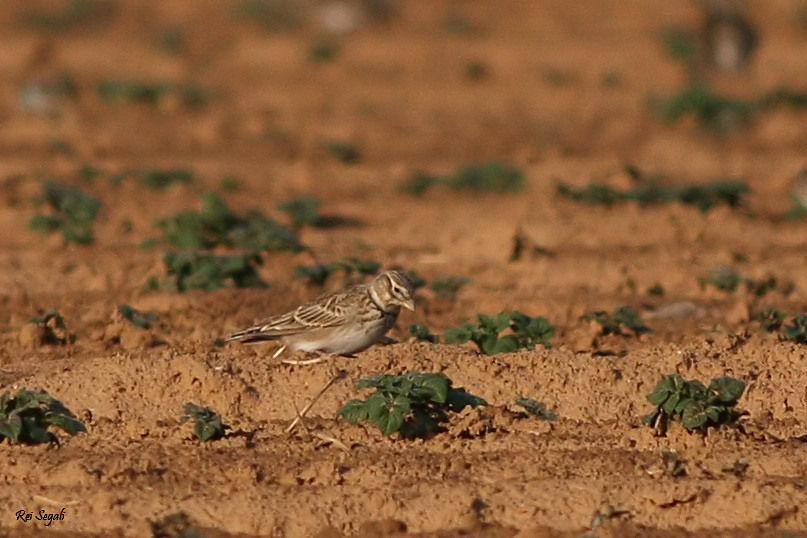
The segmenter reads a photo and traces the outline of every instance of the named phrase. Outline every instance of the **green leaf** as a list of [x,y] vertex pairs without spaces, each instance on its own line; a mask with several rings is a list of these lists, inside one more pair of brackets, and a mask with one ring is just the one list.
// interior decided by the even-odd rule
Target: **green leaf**
[[724,376],[714,379],[710,384],[708,390],[713,396],[712,401],[727,405],[733,405],[737,402],[744,392],[745,386],[745,382],[733,378]]
[[417,376],[413,379],[415,386],[424,388],[429,390],[430,396],[430,400],[437,403],[445,403],[450,385],[450,381],[444,374],[436,373],[424,373]]
[[509,334],[498,338],[494,336],[489,337],[482,341],[480,348],[485,354],[490,355],[501,353],[514,352],[522,347],[520,340],[516,335]]
[[439,338],[435,335],[431,333],[427,326],[421,323],[414,323],[409,326],[408,332],[419,341],[424,342],[435,343],[439,343]]
[[390,402],[382,402],[381,405],[374,405],[370,407],[370,411],[368,415],[368,420],[382,431],[383,435],[390,435],[398,431],[404,423],[405,415],[409,410],[408,399],[403,397],[399,397]]
[[650,402],[656,405],[661,405],[666,401],[669,396],[677,391],[674,380],[676,377],[681,378],[680,374],[673,374],[664,378],[659,382],[655,388],[647,397]]
[[196,419],[194,430],[196,437],[203,441],[207,441],[219,436],[221,431],[221,425],[220,421],[214,420],[206,420]]
[[320,202],[317,198],[311,197],[306,197],[285,202],[277,205],[277,210],[287,213],[290,217],[294,227],[299,228],[306,226],[317,226],[320,220],[320,216],[318,212]]
[[211,409],[206,407],[196,405],[192,403],[187,403],[183,409],[184,413],[180,420],[192,419],[195,421],[194,426],[194,433],[196,437],[202,441],[216,440],[224,436],[229,426],[223,424],[220,416]]
[[34,230],[40,230],[48,232],[55,230],[61,227],[63,223],[60,217],[53,215],[41,215],[34,215],[29,222],[29,229]]
[[86,431],[85,425],[79,420],[73,417],[63,414],[50,414],[45,418],[48,423],[61,428],[71,435]]
[[678,393],[673,393],[661,404],[661,408],[668,414],[671,415],[676,412],[676,408],[681,400],[681,395]]
[[145,329],[149,329],[153,323],[160,318],[155,314],[146,312],[142,312],[126,304],[118,304],[118,310],[122,317],[126,319],[136,326]]
[[444,334],[444,337],[447,343],[452,344],[459,344],[467,342],[473,337],[475,326],[467,324],[460,327],[447,329]]
[[687,429],[694,429],[703,428],[708,422],[709,416],[705,407],[701,404],[697,402],[693,402],[682,411],[681,416],[682,425]]
[[41,411],[34,414],[26,414],[21,416],[22,422],[22,430],[20,436],[20,440],[24,442],[35,443],[49,443],[53,441],[54,437],[47,431],[47,427],[43,422]]
[[13,414],[4,419],[0,419],[0,436],[8,438],[17,443],[21,434],[23,425],[20,416],[16,414]]
[[368,417],[368,413],[367,404],[363,401],[354,399],[349,401],[338,410],[337,415],[342,417],[352,424],[358,424],[367,421]]
[[549,411],[543,403],[531,398],[521,397],[515,400],[515,404],[523,407],[531,414],[545,420],[554,420],[557,418],[557,414],[551,411]]

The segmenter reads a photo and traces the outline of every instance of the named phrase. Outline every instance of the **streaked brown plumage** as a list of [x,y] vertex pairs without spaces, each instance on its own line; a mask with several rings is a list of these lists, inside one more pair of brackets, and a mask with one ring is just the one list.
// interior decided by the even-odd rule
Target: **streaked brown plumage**
[[284,344],[272,357],[276,358],[288,347],[292,351],[321,352],[348,355],[361,351],[379,342],[394,324],[402,306],[414,311],[414,289],[408,278],[398,271],[387,271],[378,275],[370,282],[323,295],[293,310],[270,318],[230,336],[227,341],[237,340],[248,342],[280,340]]

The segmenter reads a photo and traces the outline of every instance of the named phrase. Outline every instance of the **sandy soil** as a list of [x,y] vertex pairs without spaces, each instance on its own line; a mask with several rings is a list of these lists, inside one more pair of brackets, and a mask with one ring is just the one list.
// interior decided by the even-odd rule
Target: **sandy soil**
[[[6,0],[0,26],[0,389],[43,388],[86,421],[88,431],[53,447],[0,444],[0,536],[146,536],[170,514],[186,513],[166,535],[191,526],[205,536],[581,536],[796,536],[807,527],[807,348],[766,334],[748,317],[765,305],[796,314],[807,306],[806,225],[786,218],[792,179],[805,164],[807,113],[777,108],[737,134],[720,138],[687,121],[664,125],[648,109],[649,99],[678,91],[687,81],[683,67],[665,54],[659,36],[670,25],[697,28],[701,16],[694,1],[399,1],[387,22],[367,17],[351,34],[334,38],[341,52],[333,62],[312,63],[309,50],[326,33],[316,23],[317,3],[290,3],[301,27],[272,32],[253,19],[236,16],[241,2],[119,1],[115,13],[62,30],[31,29],[24,16],[54,3]],[[139,243],[157,235],[154,222],[193,207],[226,177],[237,177],[241,188],[222,194],[237,212],[254,208],[283,221],[276,204],[310,194],[321,199],[323,211],[360,225],[302,229],[301,238],[323,261],[355,256],[415,270],[428,280],[448,274],[472,279],[452,302],[421,291],[416,313],[405,312],[391,335],[401,342],[314,366],[286,366],[270,359],[273,345],[216,347],[216,338],[321,293],[294,278],[294,267],[311,262],[308,254],[270,253],[259,271],[270,287],[173,293],[144,290],[147,279],[162,273],[161,248],[142,248]],[[397,440],[334,418],[338,407],[357,395],[352,382],[369,374],[439,371],[492,405],[455,416],[446,432],[422,441]],[[717,208],[707,213],[685,205],[591,207],[557,197],[557,178],[581,187],[596,179],[627,187],[626,163],[665,176],[674,184],[738,177],[753,188],[743,209]],[[727,374],[749,383],[739,407],[748,413],[737,426],[690,435],[675,424],[663,438],[640,422],[651,406],[644,397],[664,374],[707,380]],[[774,0],[752,12],[762,43],[746,74],[715,76],[714,84],[738,96],[757,95],[776,86],[807,87],[807,33],[798,25],[800,1]],[[411,342],[405,328],[417,320],[439,333],[479,314],[515,309],[548,317],[558,329],[552,347],[488,357],[467,346]],[[77,185],[103,202],[93,246],[77,246],[27,230],[44,177]],[[526,172],[526,188],[513,194],[471,194],[438,187],[419,198],[397,190],[414,172],[446,173],[487,159],[510,163]],[[194,109],[170,98],[158,105],[108,105],[95,92],[98,82],[117,79],[195,83],[212,90],[211,101]],[[653,332],[638,338],[595,338],[596,327],[579,319],[583,313],[630,304],[644,312]],[[754,279],[772,276],[795,287],[789,296],[776,290],[759,301],[742,290],[730,294],[700,287],[698,278],[725,264]],[[110,174],[141,168],[184,168],[194,171],[197,181],[156,192],[129,178],[114,186],[105,178],[82,182],[79,171],[88,164]],[[187,401],[211,406],[233,427],[226,439],[201,444],[178,418]],[[31,336],[28,319],[54,306],[75,341],[62,345],[39,345]],[[38,105],[21,101],[24,87],[71,74],[77,93]],[[339,369],[348,372],[310,411],[305,430],[283,432],[299,408]],[[538,399],[560,415],[556,421],[514,417],[513,400],[521,394]],[[126,324],[115,312],[121,302],[161,316],[149,331]],[[361,150],[361,162],[344,165],[323,147],[332,140],[351,141]],[[51,525],[16,520],[16,511],[62,510],[66,518]],[[154,44],[158,36],[179,27],[185,44],[174,54]],[[649,317],[650,310],[691,302],[682,315]],[[517,230],[528,243],[522,260],[509,262]],[[471,61],[485,65],[485,77],[468,79]]]

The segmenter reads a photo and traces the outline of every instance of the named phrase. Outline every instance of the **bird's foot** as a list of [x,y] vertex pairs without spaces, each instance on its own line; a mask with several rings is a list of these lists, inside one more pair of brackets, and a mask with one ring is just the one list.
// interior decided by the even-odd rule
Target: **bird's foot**
[[315,357],[306,359],[283,359],[280,363],[291,365],[310,365],[322,363],[334,358],[337,355],[329,354],[317,354]]

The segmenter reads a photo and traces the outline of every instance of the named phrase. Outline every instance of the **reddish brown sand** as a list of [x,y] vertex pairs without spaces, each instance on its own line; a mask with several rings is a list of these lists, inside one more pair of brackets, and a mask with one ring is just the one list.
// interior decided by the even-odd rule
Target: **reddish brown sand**
[[[401,1],[389,22],[368,21],[341,42],[341,55],[327,64],[309,62],[309,49],[320,38],[307,18],[314,2],[301,9],[302,30],[274,33],[234,14],[240,2],[123,0],[113,18],[61,32],[34,31],[19,22],[23,13],[56,3],[5,0],[0,21],[0,390],[44,388],[86,420],[88,433],[62,439],[61,448],[0,444],[0,536],[40,536],[42,521],[17,522],[16,511],[66,513],[47,529],[54,536],[147,536],[153,523],[179,511],[206,536],[581,536],[794,536],[807,527],[807,347],[769,337],[748,319],[750,310],[770,305],[794,314],[807,306],[806,224],[779,218],[788,209],[791,180],[805,163],[807,114],[785,108],[770,112],[740,133],[720,139],[687,122],[664,125],[648,110],[649,98],[675,92],[687,82],[682,66],[665,55],[659,36],[669,25],[698,26],[695,2],[613,1]],[[402,342],[310,367],[289,367],[270,359],[274,345],[215,347],[214,339],[319,294],[292,276],[295,266],[312,262],[307,254],[270,253],[260,271],[270,288],[178,293],[144,291],[146,279],[162,274],[161,250],[140,248],[157,220],[192,207],[227,176],[238,177],[242,189],[223,195],[238,212],[255,207],[280,220],[277,203],[309,194],[321,199],[323,212],[359,221],[362,225],[303,230],[302,239],[324,261],[353,255],[415,270],[429,280],[444,274],[471,278],[454,303],[423,291],[415,314],[405,312],[390,335]],[[333,418],[340,405],[356,395],[352,382],[366,375],[412,371],[442,372],[492,405],[454,417],[447,430],[427,440],[403,441]],[[745,179],[753,189],[743,210],[719,208],[705,214],[685,205],[590,207],[559,198],[553,190],[556,178],[581,186],[598,179],[628,188],[627,163],[682,184],[730,177]],[[705,380],[728,374],[748,381],[740,426],[690,435],[674,424],[662,438],[640,422],[651,407],[644,397],[665,373]],[[762,44],[746,75],[725,75],[714,83],[738,96],[757,95],[778,85],[807,88],[807,33],[798,26],[800,1],[774,0],[754,15]],[[551,348],[487,357],[472,347],[411,343],[405,329],[417,320],[440,332],[478,314],[514,309],[547,317],[559,328]],[[94,246],[70,246],[27,230],[43,176],[76,184],[103,201]],[[518,194],[478,195],[437,188],[420,198],[398,192],[398,185],[416,172],[445,173],[488,159],[514,164],[526,172],[526,188]],[[113,106],[100,101],[94,87],[105,79],[194,82],[215,90],[211,103],[193,110],[179,104]],[[596,328],[578,319],[585,311],[631,305],[644,311],[685,301],[695,306],[678,317],[649,319],[654,332],[639,339],[615,337],[594,342]],[[107,171],[178,167],[194,170],[198,181],[155,192],[129,179],[115,188],[104,178],[81,184],[77,171],[87,163]],[[796,287],[788,298],[776,290],[757,303],[747,294],[702,290],[697,279],[713,268],[731,264],[750,278],[773,276]],[[20,87],[65,73],[73,75],[79,96],[56,103],[53,115],[19,110]],[[202,445],[178,418],[188,401],[210,405],[234,428],[225,439]],[[51,307],[59,309],[76,341],[66,345],[36,345],[27,319]],[[314,405],[304,429],[283,433],[296,411],[340,368],[349,373]],[[517,395],[535,397],[560,415],[554,422],[512,416]],[[121,302],[161,316],[148,332],[126,324],[114,313]],[[352,140],[363,154],[359,164],[344,165],[322,148],[330,140]],[[154,47],[155,35],[178,26],[188,42],[178,55]],[[522,260],[508,262],[517,228],[528,241]],[[452,33],[444,21],[460,15],[476,29]],[[474,60],[486,65],[487,77],[469,81],[466,68]],[[658,283],[664,296],[648,293]]]

